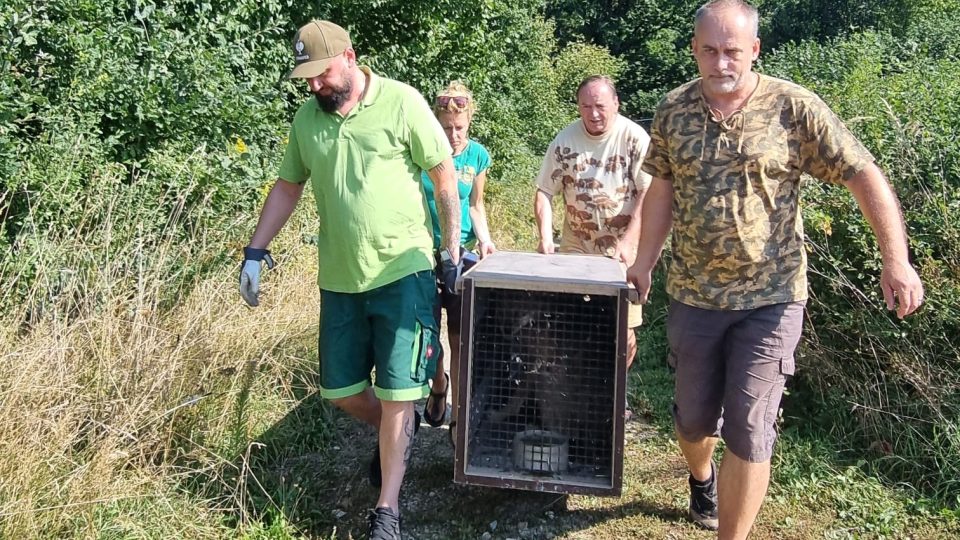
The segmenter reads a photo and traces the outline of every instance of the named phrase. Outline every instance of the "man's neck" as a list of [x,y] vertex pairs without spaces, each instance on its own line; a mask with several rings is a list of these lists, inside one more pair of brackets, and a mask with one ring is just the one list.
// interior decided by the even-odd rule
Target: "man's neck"
[[701,87],[705,101],[711,108],[720,112],[724,116],[728,116],[734,112],[743,108],[755,91],[759,84],[759,75],[751,70],[747,75],[746,83],[732,93],[718,94],[710,93],[705,86]]
[[368,76],[364,71],[357,67],[353,75],[352,87],[352,91],[349,99],[342,104],[338,111],[342,116],[346,117],[349,113],[364,97],[369,83]]

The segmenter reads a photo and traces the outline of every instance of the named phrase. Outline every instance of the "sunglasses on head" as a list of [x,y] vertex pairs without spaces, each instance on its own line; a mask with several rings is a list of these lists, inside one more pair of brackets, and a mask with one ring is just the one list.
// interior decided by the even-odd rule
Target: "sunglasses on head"
[[438,106],[441,108],[447,108],[452,101],[458,108],[462,109],[466,108],[469,102],[469,98],[465,96],[439,96],[436,101]]

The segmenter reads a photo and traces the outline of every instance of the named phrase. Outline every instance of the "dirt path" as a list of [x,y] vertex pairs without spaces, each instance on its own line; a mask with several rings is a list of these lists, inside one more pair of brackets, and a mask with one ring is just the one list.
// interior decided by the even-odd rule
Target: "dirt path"
[[[625,445],[624,494],[620,497],[571,496],[457,485],[453,483],[453,452],[446,428],[421,427],[401,495],[404,539],[601,539],[637,538],[664,539],[706,539],[716,537],[686,520],[686,472],[678,452],[664,435],[642,421],[629,422]],[[288,462],[287,472],[299,479],[300,487],[314,499],[309,503],[318,513],[311,531],[301,531],[311,538],[366,539],[366,512],[375,505],[378,492],[369,485],[366,474],[373,442],[373,431],[337,413],[335,438],[330,443],[329,451],[312,457],[301,455],[296,462],[309,466],[302,469]],[[833,517],[782,502],[768,501],[752,538],[822,538]],[[308,479],[295,470],[311,471]]]
[[[716,537],[686,520],[687,491],[686,471],[679,453],[666,436],[640,419],[627,423],[624,454],[624,494],[619,498],[561,495],[457,485],[453,483],[453,452],[447,427],[433,428],[423,424],[418,435],[401,496],[403,537],[408,540],[443,539],[601,539],[608,538],[705,539]],[[373,431],[336,412],[336,434],[323,458],[325,473],[312,475],[316,483],[304,487],[320,497],[313,504],[322,508],[318,527],[306,533],[321,538],[366,538],[366,512],[375,505],[378,492],[368,484],[367,473],[374,436]],[[789,530],[762,520],[753,538],[809,538],[809,533],[820,529],[814,521],[793,518]],[[416,405],[422,411],[424,400]]]
[[[707,539],[716,537],[687,521],[687,472],[675,442],[670,435],[645,422],[641,413],[638,419],[628,423],[625,437],[623,495],[619,497],[571,496],[457,485],[453,483],[453,451],[446,427],[432,428],[423,423],[418,434],[401,495],[404,540],[453,539],[513,540],[550,539]],[[258,439],[258,447],[250,461],[248,478],[244,481],[262,495],[250,495],[250,518],[271,523],[268,514],[283,513],[284,521],[295,529],[298,537],[314,539],[366,539],[366,514],[376,503],[378,491],[368,484],[368,466],[375,440],[373,430],[344,415],[314,394],[302,401]],[[857,536],[835,508],[813,506],[807,500],[783,494],[774,487],[766,500],[751,537],[757,539],[851,538]],[[956,536],[923,533],[909,538],[948,538]],[[286,534],[267,538],[289,538]],[[415,405],[422,410],[424,399]]]
[[[652,489],[651,480],[665,477],[684,478],[680,460],[653,456],[647,446],[661,437],[648,425],[631,421],[627,436],[625,477],[631,479],[622,498],[608,498],[548,494],[457,485],[452,482],[453,454],[446,428],[433,428],[423,425],[417,438],[401,497],[404,539],[484,538],[495,539],[608,538],[710,538],[709,534],[700,531],[686,521],[680,507],[668,503],[682,494]],[[366,510],[375,504],[378,492],[367,484],[368,451],[358,452],[340,451],[336,457],[335,476],[345,480],[337,490],[320,488],[334,497],[329,502],[334,523],[321,534],[341,538],[364,538]],[[338,449],[372,447],[373,434],[346,417],[337,421],[340,435],[335,445]]]

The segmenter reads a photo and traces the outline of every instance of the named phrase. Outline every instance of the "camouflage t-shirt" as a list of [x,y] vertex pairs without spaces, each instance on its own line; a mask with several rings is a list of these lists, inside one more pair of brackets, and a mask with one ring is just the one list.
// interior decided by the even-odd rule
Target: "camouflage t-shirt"
[[623,235],[630,220],[640,190],[645,190],[649,185],[651,177],[640,169],[650,140],[645,130],[637,124],[618,114],[611,129],[605,134],[596,136],[589,134],[584,127],[582,120],[578,119],[562,130],[548,148],[537,181],[537,188],[552,196],[561,191],[566,209],[559,251],[612,256],[619,238]]
[[642,168],[650,174],[674,184],[672,248],[672,261],[668,276],[667,293],[681,303],[707,309],[746,309],[807,299],[806,258],[802,220],[799,210],[800,180],[803,172],[832,184],[848,181],[874,160],[870,153],[816,94],[789,82],[761,75],[757,89],[743,108],[724,119],[716,118],[702,96],[699,78],[672,91],[659,104],[651,129],[651,144]]

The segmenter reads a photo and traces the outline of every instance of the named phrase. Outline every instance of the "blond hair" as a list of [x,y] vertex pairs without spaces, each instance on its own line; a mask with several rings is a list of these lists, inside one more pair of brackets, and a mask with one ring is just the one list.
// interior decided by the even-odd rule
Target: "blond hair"
[[[459,113],[466,112],[471,120],[476,108],[475,103],[471,92],[467,86],[460,80],[452,80],[445,89],[438,93],[434,102],[433,110],[438,117],[441,112]],[[467,99],[466,105],[463,108],[456,104],[454,100],[449,100],[442,108],[440,104],[440,98],[454,98],[456,97],[463,97]]]

